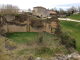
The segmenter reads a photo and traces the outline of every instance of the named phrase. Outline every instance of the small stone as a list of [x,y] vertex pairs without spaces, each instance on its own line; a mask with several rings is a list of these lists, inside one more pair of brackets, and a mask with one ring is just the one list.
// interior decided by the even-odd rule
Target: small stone
[[5,43],[4,44],[5,46]]
[[69,55],[67,56],[69,60],[72,56],[70,55]]
[[42,58],[40,57],[38,57],[34,60],[42,60]]

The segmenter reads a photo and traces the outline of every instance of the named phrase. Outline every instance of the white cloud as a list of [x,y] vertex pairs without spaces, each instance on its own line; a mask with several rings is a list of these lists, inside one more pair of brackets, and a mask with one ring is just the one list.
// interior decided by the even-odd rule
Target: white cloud
[[79,3],[80,1],[80,0],[2,0],[1,2],[0,0],[0,4],[11,4],[16,5],[20,8],[22,9],[26,9],[31,8],[31,9],[36,6],[42,6],[48,8],[54,8],[55,5],[60,5],[74,3]]

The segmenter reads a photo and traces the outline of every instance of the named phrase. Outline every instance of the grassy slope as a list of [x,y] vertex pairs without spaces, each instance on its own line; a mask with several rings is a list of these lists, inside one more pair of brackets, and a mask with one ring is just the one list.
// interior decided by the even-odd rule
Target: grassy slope
[[39,34],[37,33],[33,33],[35,32],[31,33],[27,32],[28,33],[20,32],[22,33],[19,32],[15,33],[17,32],[13,33],[10,33],[6,36],[16,42],[21,43],[28,42],[26,41],[31,41],[31,40],[35,38],[33,37],[35,37]]
[[[12,53],[9,54],[13,54],[14,58],[15,58],[16,55],[21,57],[23,60],[25,60],[25,59],[24,56],[29,57],[29,56],[33,56],[34,58],[39,57],[41,57],[49,60],[51,57],[52,56],[56,56],[54,54],[58,53],[62,53],[67,54],[68,53],[64,46],[63,45],[59,45],[59,40],[56,40],[57,37],[55,35],[44,32],[45,33],[28,32],[25,33],[21,32],[19,33],[10,33],[8,34],[8,38],[17,43],[18,43],[18,47],[14,50],[10,52]],[[38,49],[41,49],[43,47],[47,47],[51,49],[52,50],[54,51],[50,52],[49,52],[41,54],[38,52],[37,53]],[[37,39],[38,41],[40,36],[43,36],[43,42],[44,40],[43,45],[41,45],[38,43],[36,43]],[[26,42],[33,42],[29,45],[27,45]],[[23,43],[23,44],[22,45],[22,43]],[[9,58],[10,58],[10,57],[9,56]],[[24,59],[23,59],[23,58],[24,58]]]
[[77,48],[77,49],[80,53],[80,23],[76,22],[68,21],[60,21],[61,26],[67,33],[71,33],[71,37],[72,35],[76,40],[77,46],[76,44]]
[[[38,37],[40,34],[41,33],[33,32],[17,32],[13,33],[10,33],[6,36],[9,38],[18,43],[24,43],[28,41],[32,41],[37,38],[38,38]],[[44,32],[44,34],[47,38],[49,35],[51,39],[52,38],[56,35],[52,35],[48,33]],[[41,34],[41,35],[42,35],[43,34]]]
[[80,14],[73,14],[69,16],[68,17],[68,18],[75,19],[80,21]]

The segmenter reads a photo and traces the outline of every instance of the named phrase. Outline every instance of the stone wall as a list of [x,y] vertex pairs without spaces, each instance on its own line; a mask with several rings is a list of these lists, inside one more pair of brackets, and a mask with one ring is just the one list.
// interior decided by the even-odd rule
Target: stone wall
[[35,28],[30,26],[30,32],[43,32],[43,28]]
[[23,26],[15,25],[16,24],[10,25],[9,23],[7,27],[10,33],[11,32],[27,32],[27,25]]
[[49,24],[54,28],[57,28],[57,23],[53,21]]
[[11,21],[11,20],[15,19],[15,15],[6,15],[3,17],[5,17],[7,21]]
[[5,30],[7,34],[8,31],[7,30],[7,23],[5,26],[4,24],[1,28]]
[[[6,24],[3,24],[2,28],[6,31],[6,33],[9,31],[9,32],[28,32],[28,26],[31,26],[29,27],[29,32],[43,32],[44,31],[48,32],[48,33],[52,33],[53,28],[55,32],[55,29],[58,27],[58,24],[60,25],[58,19],[53,17],[53,18],[47,20],[35,20],[35,19],[24,20],[23,22],[19,22],[19,21],[6,21]],[[34,22],[34,24],[31,23],[31,20]],[[40,25],[38,28],[37,26]],[[38,25],[35,25],[35,24],[38,24]],[[32,28],[32,25],[34,25]],[[34,26],[36,26],[36,27],[34,28]],[[31,24],[32,24],[32,25]]]
[[51,28],[49,24],[47,22],[46,27],[46,32],[51,33]]

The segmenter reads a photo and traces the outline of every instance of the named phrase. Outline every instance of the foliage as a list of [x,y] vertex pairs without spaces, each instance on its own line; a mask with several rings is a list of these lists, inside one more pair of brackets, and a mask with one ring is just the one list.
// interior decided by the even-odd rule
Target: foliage
[[39,28],[44,26],[43,25],[43,24],[41,20],[31,20],[31,24],[29,24],[33,27]]
[[64,34],[62,35],[61,36],[61,43],[64,44],[68,43],[69,37],[68,35]]
[[[80,42],[79,44],[80,40],[80,29],[78,24],[80,23],[78,22],[66,21],[60,21],[61,26],[66,32],[67,33],[75,38],[76,46],[77,51],[79,51],[80,53]],[[75,46],[74,45],[74,47],[75,47]]]
[[76,42],[74,38],[72,38],[67,34],[63,34],[61,37],[61,43],[65,45],[68,43],[70,46],[75,48],[76,50]]
[[17,52],[18,55],[23,55],[25,52],[26,51],[29,49],[24,49]]
[[67,12],[63,11],[65,12],[62,13],[67,15]]
[[59,11],[57,10],[54,11],[57,12],[58,15]]
[[72,38],[71,39],[69,42],[69,45],[75,48],[76,50],[76,40]]
[[72,14],[68,13],[67,16],[70,16]]
[[43,41],[43,37],[39,37],[39,43],[42,43]]
[[16,18],[17,17],[21,16],[19,14],[15,14]]
[[[8,38],[12,40],[13,41],[17,42],[17,44],[18,44],[16,49],[11,52],[12,51],[7,51],[9,52],[5,51],[7,52],[5,53],[10,53],[8,54],[12,55],[8,57],[10,58],[12,57],[12,59],[14,58],[15,60],[18,55],[20,59],[21,58],[25,60],[26,58],[24,57],[28,57],[32,55],[35,57],[41,56],[42,58],[45,57],[46,59],[46,55],[48,59],[49,58],[48,60],[49,60],[51,56],[54,56],[54,53],[59,53],[64,52],[62,53],[67,52],[66,48],[61,45],[58,44],[60,43],[56,41],[53,39],[58,38],[53,34],[52,34],[45,32],[40,33],[32,32],[13,32],[15,33],[10,33],[8,34]],[[37,43],[39,40],[43,42],[42,43],[40,46],[39,42],[37,45]],[[3,47],[3,42],[1,42],[1,40],[2,41],[4,41],[0,39],[0,40],[1,43],[0,46],[1,46],[2,43],[2,45]],[[10,46],[14,45],[16,45],[10,42],[9,45],[12,45]],[[29,45],[26,44],[29,43]],[[5,54],[4,57],[6,57]],[[4,48],[3,50],[5,50]],[[13,56],[14,56],[13,58],[12,56]]]
[[0,14],[14,14],[18,13],[19,9],[17,6],[15,6],[8,4],[6,5],[2,4],[2,6],[0,8]]
[[60,37],[62,32],[60,27],[55,29],[55,34],[59,37]]
[[55,34],[59,37],[61,38],[61,43],[65,45],[68,43],[71,45],[69,46],[76,48],[76,43],[75,39],[71,39],[69,35],[67,35],[69,34],[65,32],[65,34],[60,27],[56,29]]
[[36,54],[52,54],[53,51],[49,48],[47,47],[43,47],[39,49],[36,49]]

